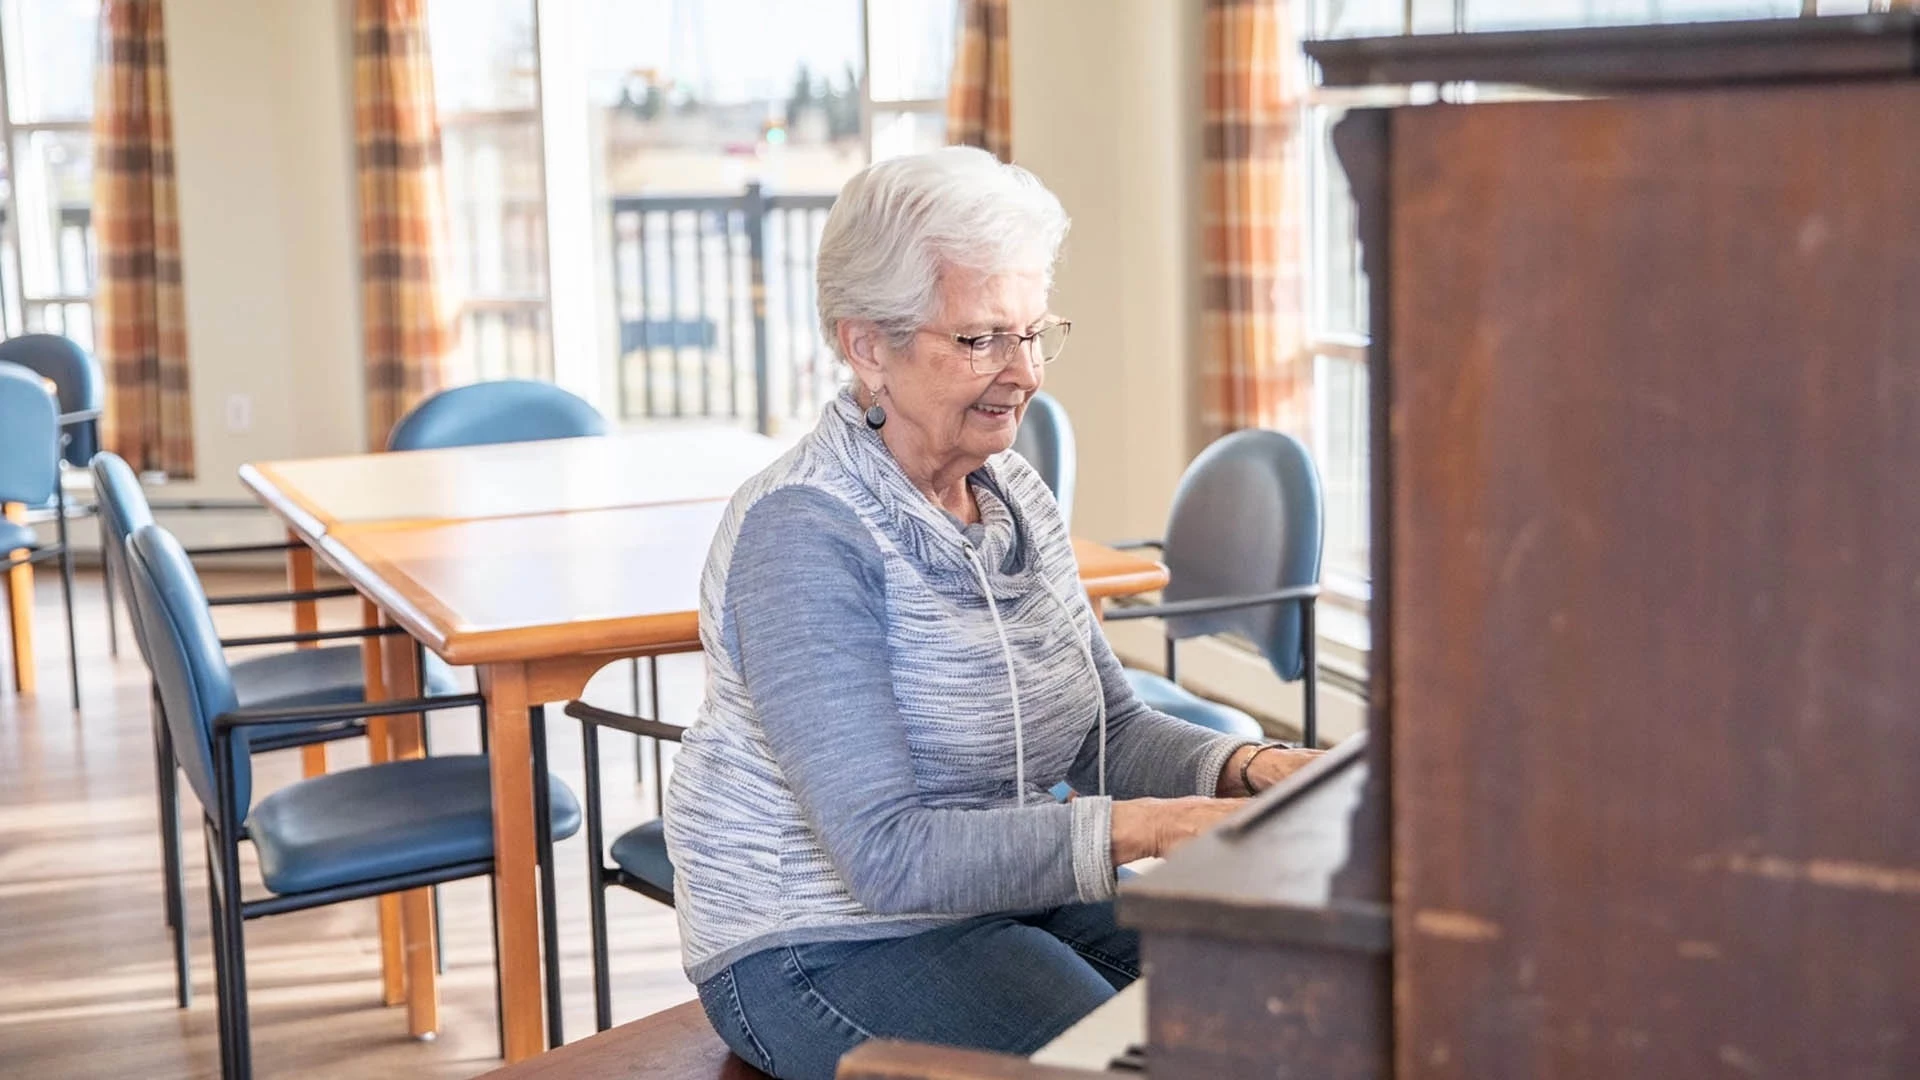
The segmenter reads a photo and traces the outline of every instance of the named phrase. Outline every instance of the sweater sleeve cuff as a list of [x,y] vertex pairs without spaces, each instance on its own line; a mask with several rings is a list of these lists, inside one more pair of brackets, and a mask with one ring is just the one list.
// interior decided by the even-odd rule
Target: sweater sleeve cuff
[[1220,776],[1228,761],[1237,750],[1243,747],[1256,744],[1241,738],[1224,736],[1205,747],[1199,756],[1195,785],[1195,794],[1210,797],[1217,796]]
[[1094,903],[1112,898],[1116,892],[1116,873],[1112,863],[1112,799],[1104,796],[1076,796],[1069,804],[1072,810],[1071,831],[1072,862],[1078,900],[1083,903]]

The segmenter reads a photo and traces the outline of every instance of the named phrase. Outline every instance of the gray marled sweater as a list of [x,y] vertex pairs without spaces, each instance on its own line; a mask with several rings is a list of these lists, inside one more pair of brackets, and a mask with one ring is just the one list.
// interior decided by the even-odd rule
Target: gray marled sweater
[[[1116,884],[1110,860],[1111,797],[1211,794],[1226,759],[1241,742],[1151,710],[1134,696],[1090,611],[1058,507],[1039,478],[1017,454],[1000,454],[972,477],[983,521],[968,528],[920,495],[844,393],[805,440],[736,493],[713,544],[700,589],[701,634],[708,667],[706,697],[676,759],[665,820],[686,969],[697,983],[751,953],[786,943],[896,937],[975,915],[1106,899]],[[1047,794],[1062,779],[1088,795],[1061,804]]]

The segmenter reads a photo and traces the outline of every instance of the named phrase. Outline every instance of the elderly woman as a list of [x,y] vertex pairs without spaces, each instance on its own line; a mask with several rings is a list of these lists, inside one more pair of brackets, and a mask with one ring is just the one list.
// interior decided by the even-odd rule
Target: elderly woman
[[[1116,865],[1168,852],[1306,762],[1311,752],[1255,746],[1150,710],[1133,694],[1088,605],[1057,504],[1036,474],[1011,448],[1024,410],[1065,343],[1071,325],[1049,311],[1050,273],[1068,224],[1060,203],[1030,174],[973,149],[953,148],[872,165],[844,186],[819,246],[818,311],[826,338],[852,371],[852,383],[797,447],[737,493],[714,542],[701,589],[701,629],[709,671],[706,698],[677,758],[665,815],[686,964],[714,1027],[742,1058],[787,1080],[830,1077],[842,1053],[870,1037],[891,1037],[1030,1054],[1138,976],[1138,938],[1114,922]],[[1048,794],[1063,779],[1082,795],[1062,803]]]

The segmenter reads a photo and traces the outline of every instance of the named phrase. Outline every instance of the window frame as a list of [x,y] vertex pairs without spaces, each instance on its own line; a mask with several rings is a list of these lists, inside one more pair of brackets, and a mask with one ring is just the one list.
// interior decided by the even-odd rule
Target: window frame
[[[444,186],[447,163],[444,147],[448,130],[477,129],[507,123],[531,123],[539,154],[537,205],[541,241],[537,260],[543,287],[531,294],[489,293],[458,286],[456,316],[461,328],[460,349],[474,376],[482,380],[502,378],[530,378],[553,382],[556,376],[552,299],[552,249],[546,159],[547,135],[544,108],[544,70],[539,54],[541,5],[528,0],[533,14],[535,99],[530,105],[517,108],[439,110],[437,119],[442,147],[441,163]],[[540,346],[531,371],[514,371],[510,360],[506,371],[484,373],[472,332],[478,323],[476,317],[488,313],[537,318],[543,326]],[[451,242],[445,269],[450,276],[458,269],[451,264]],[[456,224],[449,204],[449,233]]]
[[[467,294],[462,281],[455,308],[462,328],[461,356],[477,376],[493,377],[498,373],[483,369],[470,334],[476,313],[504,312],[544,319],[543,355],[537,376],[573,391],[599,406],[610,404],[615,393],[608,335],[613,320],[603,317],[611,300],[603,271],[612,254],[605,248],[608,230],[598,207],[598,181],[592,174],[593,149],[586,144],[586,127],[567,120],[565,111],[576,107],[574,82],[549,70],[573,55],[585,20],[580,6],[568,0],[526,0],[532,10],[534,98],[531,105],[506,109],[442,109],[437,116],[444,135],[461,127],[508,120],[532,122],[540,155],[540,199],[544,257],[543,288],[539,295]],[[904,114],[929,117],[944,126],[947,104],[945,97],[877,101],[873,96],[871,18],[877,0],[861,0],[859,7],[859,136],[864,165],[875,160],[874,135],[877,117]],[[450,280],[464,279],[466,268],[448,262]],[[557,190],[563,203],[585,197],[585,208],[554,204]],[[953,8],[957,41],[960,8]],[[592,265],[574,266],[583,257]]]
[[[86,221],[78,223],[83,230],[82,272],[87,287],[85,292],[31,292],[26,275],[25,220],[21,203],[22,148],[33,135],[45,132],[83,135],[91,154],[93,118],[31,121],[14,121],[12,74],[8,67],[6,42],[0,40],[0,145],[3,149],[7,175],[4,205],[6,217],[0,239],[7,249],[3,293],[0,297],[0,330],[8,336],[33,332],[57,332],[70,337],[72,308],[83,308],[87,329],[83,343],[90,346],[97,342],[97,301],[98,283],[97,240],[93,237],[91,184],[86,206]],[[60,249],[62,224],[56,227],[49,256],[57,277],[64,268]],[[53,330],[45,315],[49,309],[61,309],[58,331]]]

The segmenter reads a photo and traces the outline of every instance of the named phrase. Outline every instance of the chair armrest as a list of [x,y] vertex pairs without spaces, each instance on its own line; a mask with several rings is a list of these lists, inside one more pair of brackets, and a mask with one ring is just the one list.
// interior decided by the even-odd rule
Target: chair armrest
[[563,710],[566,714],[587,724],[609,727],[640,736],[661,739],[667,741],[680,742],[685,729],[680,726],[608,710],[576,700],[569,703]]
[[1107,546],[1121,551],[1148,549],[1163,550],[1165,546],[1164,540],[1157,538],[1142,538],[1111,542]]
[[207,603],[212,607],[257,605],[288,602],[298,602],[350,597],[358,595],[355,589],[348,587],[272,593],[226,595],[208,598]]
[[217,716],[214,720],[215,730],[298,721],[311,721],[317,724],[332,722],[346,722],[376,717],[435,711],[484,705],[484,699],[479,693],[432,697],[388,700],[325,706],[301,706],[272,709],[237,709]]
[[1105,613],[1106,622],[1154,618],[1168,618],[1212,613],[1293,601],[1311,602],[1322,592],[1320,584],[1313,584],[1236,597],[1203,598],[1154,604],[1136,605],[1113,609]]
[[403,635],[407,632],[402,628],[394,626],[381,626],[305,632],[221,639],[222,647],[231,648],[279,644],[291,644],[370,637]]

